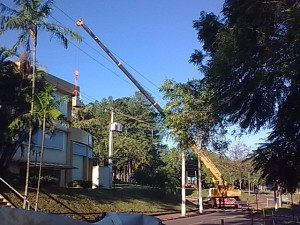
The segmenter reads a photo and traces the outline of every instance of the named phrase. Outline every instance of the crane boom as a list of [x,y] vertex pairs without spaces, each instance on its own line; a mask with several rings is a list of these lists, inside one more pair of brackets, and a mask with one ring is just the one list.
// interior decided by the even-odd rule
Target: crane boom
[[188,146],[197,154],[199,154],[201,160],[206,167],[207,168],[209,169],[219,183],[220,184],[224,183],[223,182],[223,177],[221,173],[217,167],[215,165],[208,157],[204,155],[202,151],[199,150],[199,148],[194,141],[190,140],[189,142],[188,140]]
[[[153,98],[138,82],[122,64],[121,62],[116,59],[116,58],[107,48],[97,37],[88,27],[83,21],[82,19],[79,19],[76,23],[77,26],[80,26],[84,28],[84,29],[96,42],[107,54],[122,71],[133,83],[141,92],[152,104],[159,112],[162,115],[164,115],[163,109],[160,106]],[[204,164],[212,173],[220,184],[224,186],[223,181],[223,177],[221,173],[218,169],[210,159],[204,155],[195,142],[195,141],[190,139],[187,144],[200,158],[201,160]],[[240,191],[238,194],[234,194],[234,196],[240,196]]]
[[163,110],[161,107],[152,97],[139,83],[122,64],[107,48],[97,37],[89,28],[83,21],[82,19],[79,19],[76,23],[77,26],[82,26],[83,28],[96,42],[107,54],[114,62],[123,72],[135,85],[141,92],[152,104],[163,116]]

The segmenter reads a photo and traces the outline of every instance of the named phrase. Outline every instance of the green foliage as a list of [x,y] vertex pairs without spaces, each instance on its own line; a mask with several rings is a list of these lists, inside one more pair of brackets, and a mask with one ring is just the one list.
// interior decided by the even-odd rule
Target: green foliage
[[16,50],[22,43],[28,51],[30,48],[30,39],[32,39],[34,45],[36,46],[38,30],[43,30],[48,32],[54,37],[58,39],[63,45],[66,49],[68,46],[68,41],[67,36],[69,36],[75,40],[81,41],[83,38],[73,31],[68,28],[55,24],[51,23],[47,23],[47,19],[51,16],[51,13],[53,5],[53,1],[49,1],[37,0],[33,1],[21,0],[13,0],[15,8],[11,8],[1,3],[0,6],[1,15],[0,18],[0,36],[4,33],[9,30],[19,30],[20,33],[16,42],[12,48],[12,51],[16,51]]
[[[61,214],[82,220],[92,220],[99,216],[99,214],[110,211],[111,212],[146,213],[144,214],[160,214],[180,211],[180,199],[176,196],[168,196],[168,198],[164,198],[162,191],[144,186],[128,184],[116,184],[113,189],[109,190],[99,188],[95,189],[73,188],[50,186],[45,186],[41,193],[39,205],[39,211],[53,213]],[[4,189],[3,192],[18,208],[22,207],[18,197],[13,192]],[[29,189],[29,201],[34,203],[35,197],[35,189]],[[188,201],[187,204],[187,211],[196,210],[196,206]],[[18,189],[22,194],[23,188]]]
[[108,139],[109,132],[108,128],[111,120],[110,114],[110,110],[114,110],[114,121],[122,124],[124,129],[123,132],[118,133],[114,132],[113,136],[114,156],[114,162],[117,166],[117,171],[120,172],[126,167],[130,167],[132,172],[142,165],[149,165],[158,158],[162,147],[161,143],[161,136],[159,132],[155,132],[159,129],[160,122],[154,109],[143,95],[137,92],[133,97],[129,97],[113,100],[111,97],[88,105],[76,111],[72,122],[74,126],[85,130],[92,134],[94,138],[94,145],[93,147],[95,164],[106,164],[108,159]]
[[[59,179],[56,177],[51,176],[47,175],[49,176],[42,176],[40,179],[41,184],[43,184],[43,186],[47,186],[51,185],[58,186],[59,184]],[[31,184],[37,184],[38,180],[38,177],[34,176],[35,177],[30,177]]]
[[[263,126],[270,122],[276,122],[275,114],[280,109],[275,106],[284,102],[289,92],[298,84],[291,82],[296,78],[299,71],[299,65],[298,60],[299,52],[297,48],[299,40],[299,32],[295,32],[295,29],[299,31],[299,25],[294,24],[298,17],[294,18],[299,12],[299,3],[292,1],[288,3],[284,1],[267,2],[263,1],[248,2],[243,4],[241,1],[233,1],[227,0],[224,6],[224,24],[218,21],[216,16],[212,19],[211,14],[202,13],[200,19],[195,22],[195,26],[198,30],[199,38],[209,50],[206,55],[211,59],[206,64],[204,59],[199,62],[196,58],[192,56],[192,61],[201,67],[205,74],[205,80],[213,90],[216,99],[220,105],[219,110],[233,122],[239,122],[242,128],[249,128],[250,131],[259,129]],[[207,33],[213,24],[219,24],[216,29],[213,28],[209,36]],[[292,10],[294,14],[286,13],[287,10]],[[213,42],[210,37],[214,37]]]
[[183,149],[186,147],[189,140],[199,141],[202,148],[207,148],[209,144],[213,146],[215,151],[224,152],[227,148],[228,143],[224,137],[226,131],[225,131],[220,119],[214,110],[215,106],[211,101],[212,93],[202,81],[198,80],[192,80],[185,83],[180,83],[170,80],[166,80],[160,89],[164,94],[164,98],[168,100],[168,102],[165,107],[166,114],[164,122],[164,126],[170,129],[170,133]]
[[[31,91],[30,84],[30,80],[23,78],[21,72],[15,63],[7,59],[9,55],[7,50],[1,47],[0,54],[0,116],[1,120],[0,127],[0,172],[4,173],[16,152],[18,148],[22,149],[24,144],[28,138],[28,127],[23,125],[28,123],[25,121],[16,120],[16,118],[20,118],[27,114],[30,108],[30,95]],[[39,75],[36,84],[37,94],[45,87],[44,81]],[[33,122],[34,130],[37,130],[38,125]]]
[[176,188],[179,184],[179,180],[181,167],[181,161],[179,152],[175,149],[164,151],[161,157],[156,157],[155,162],[153,162],[149,165],[142,165],[135,171],[132,180],[138,184],[162,189],[166,193],[171,193],[176,194],[177,190]]
[[46,112],[49,131],[51,133],[55,127],[57,121],[63,122],[63,121],[67,122],[62,114],[57,108],[60,101],[56,101],[52,95],[55,90],[53,86],[46,85],[45,81],[43,78],[46,72],[37,70],[36,89],[34,102],[35,106],[33,114],[29,113],[31,98],[31,81],[22,76],[22,72],[16,64],[6,58],[9,56],[7,49],[1,48],[0,53],[1,57],[0,64],[0,114],[1,118],[0,133],[0,169],[1,173],[4,173],[16,152],[19,148],[23,151],[24,145],[28,139],[28,132],[29,122],[32,118],[33,131],[36,132],[42,125],[42,115]]
[[299,129],[300,120],[298,115],[300,107],[299,77],[300,65],[300,18],[300,1],[268,1],[258,0],[254,1],[226,0],[223,9],[224,18],[219,18],[214,15],[202,12],[199,19],[193,23],[198,32],[198,39],[202,42],[204,47],[203,51],[196,50],[190,59],[204,74],[204,81],[213,94],[213,101],[217,103],[217,111],[220,116],[230,122],[238,124],[243,131],[255,132],[267,126],[271,131],[266,142],[258,148],[253,155],[255,171],[262,171],[262,177],[268,182],[283,186],[293,192],[300,181],[299,174]]
[[138,168],[134,173],[132,180],[136,183],[140,185],[143,185],[155,188],[158,188],[162,189],[165,193],[169,193],[176,194],[177,192],[176,186],[177,187],[179,183],[179,182],[177,174],[172,173],[172,171],[168,171],[166,167],[159,167],[155,170],[153,170],[153,168],[149,166],[145,166],[145,167]]
[[45,185],[58,185],[59,183],[59,182],[58,178],[50,176],[42,176],[41,179],[41,183]]
[[1,58],[0,65],[0,116],[1,120],[0,127],[0,172],[5,171],[9,163],[17,150],[18,147],[22,145],[23,141],[26,140],[27,135],[28,131],[22,127],[22,128],[13,130],[9,128],[9,124],[11,123],[14,118],[24,113],[29,109],[30,105],[26,102],[25,95],[28,92],[26,87],[30,84],[28,80],[23,80],[19,74],[16,65],[12,62],[7,60],[7,51],[2,47],[0,53]]
[[[9,126],[10,129],[19,129],[25,126],[29,127],[29,121],[31,121],[39,127],[43,127],[43,119],[45,116],[47,127],[48,134],[54,132],[56,127],[56,123],[59,122],[62,124],[68,124],[67,118],[58,110],[60,104],[62,99],[56,100],[53,94],[56,90],[55,86],[49,85],[44,85],[43,90],[38,90],[35,95],[34,102],[35,107],[33,112],[25,113],[17,117],[13,120]],[[28,99],[28,103],[32,100]]]

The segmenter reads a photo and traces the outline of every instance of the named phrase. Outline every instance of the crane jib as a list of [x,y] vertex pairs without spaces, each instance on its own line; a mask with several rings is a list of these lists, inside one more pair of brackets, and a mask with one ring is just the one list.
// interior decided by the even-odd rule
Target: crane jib
[[[219,192],[215,195],[218,196],[224,196],[224,194],[227,196],[240,196],[242,191],[238,190],[228,190],[229,186],[225,184],[223,177],[221,173],[210,159],[204,155],[197,145],[194,140],[189,140],[187,144],[198,156],[200,160],[204,163],[207,168],[211,171],[218,181],[218,187],[220,183],[222,185],[221,190],[220,187],[219,187],[215,189]],[[88,27],[84,24],[82,19],[79,19],[76,23],[77,26],[82,26],[84,29],[96,42],[107,54],[123,72],[133,83],[141,92],[152,104],[159,112],[163,117],[164,115],[163,109],[160,106],[152,97],[138,82],[127,70],[114,56],[106,47],[96,36]]]
[[96,42],[108,55],[122,71],[133,83],[139,90],[152,104],[159,112],[162,115],[164,115],[163,110],[160,106],[152,97],[138,82],[128,71],[122,64],[121,62],[116,59],[116,58],[107,48],[97,37],[88,27],[86,24],[84,24],[82,19],[79,19],[76,23],[77,26],[82,26],[84,29]]

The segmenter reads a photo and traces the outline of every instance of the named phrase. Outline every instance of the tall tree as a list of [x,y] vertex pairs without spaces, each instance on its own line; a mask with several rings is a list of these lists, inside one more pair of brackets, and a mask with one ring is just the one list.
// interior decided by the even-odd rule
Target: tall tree
[[40,157],[39,168],[37,188],[35,206],[35,211],[37,211],[38,207],[40,188],[42,172],[42,168],[44,153],[44,149],[46,131],[50,135],[54,132],[56,127],[56,123],[59,122],[62,124],[66,124],[67,122],[66,118],[63,115],[58,109],[59,105],[61,101],[59,100],[55,100],[53,94],[56,90],[55,86],[48,85],[43,92],[41,92],[35,96],[35,110],[34,114],[37,119],[42,127],[42,135],[41,152]]
[[168,79],[162,86],[161,89],[164,93],[164,97],[169,100],[165,108],[166,112],[164,127],[171,127],[170,133],[178,143],[178,147],[183,151],[192,145],[198,148],[193,148],[193,149],[198,157],[198,178],[199,186],[198,184],[199,192],[199,211],[201,214],[203,209],[202,202],[202,194],[201,187],[202,189],[201,167],[201,151],[208,148],[210,144],[214,146],[214,150],[222,152],[227,148],[227,143],[224,139],[216,138],[220,135],[223,136],[223,128],[217,115],[214,110],[214,106],[210,101],[212,91],[208,90],[204,82],[197,80],[188,81],[187,83],[178,83]]
[[[165,108],[166,114],[164,125],[167,128],[171,128],[170,133],[182,147],[187,147],[187,142],[190,140],[196,140],[199,144],[199,148],[213,149],[219,153],[223,153],[226,151],[228,142],[223,138],[226,131],[221,123],[219,116],[215,113],[214,108],[215,106],[210,101],[212,93],[207,87],[205,83],[199,80],[192,80],[185,83],[180,83],[170,80],[166,80],[160,89],[164,94],[164,98],[168,100]],[[211,146],[214,148],[209,148]]]
[[10,128],[15,129],[20,129],[20,127],[28,127],[27,124],[33,115],[35,123],[42,128],[42,135],[40,156],[39,167],[38,179],[37,184],[37,190],[35,206],[35,211],[37,211],[39,198],[40,187],[42,171],[42,166],[44,153],[45,135],[47,134],[51,136],[56,128],[56,124],[58,123],[67,125],[68,123],[67,119],[64,116],[58,109],[59,105],[63,99],[56,100],[53,94],[56,90],[55,86],[50,85],[46,85],[44,89],[36,93],[34,101],[35,107],[35,111],[32,113],[26,113],[19,116],[14,119],[10,125]]
[[[203,51],[196,50],[190,59],[205,75],[204,80],[214,94],[214,100],[218,105],[218,112],[228,121],[239,124],[242,129],[251,132],[266,127],[271,128],[271,132],[266,143],[255,152],[255,168],[263,170],[262,177],[268,176],[274,182],[278,180],[290,187],[298,183],[299,175],[294,178],[295,182],[283,175],[292,168],[294,174],[299,174],[299,163],[294,160],[299,154],[299,132],[300,122],[296,112],[300,105],[299,79],[300,75],[300,5],[299,1],[293,0],[266,1],[262,0],[249,1],[235,0],[226,0],[223,9],[223,18],[219,18],[215,15],[202,12],[199,19],[193,23],[198,32],[198,38],[203,44]],[[280,165],[271,163],[281,161],[282,155],[289,162],[275,170],[274,166]]]
[[30,106],[26,100],[26,96],[30,93],[28,86],[30,86],[30,81],[26,79],[22,79],[20,72],[16,64],[8,59],[9,54],[7,49],[1,47],[0,52],[0,116],[1,120],[0,125],[0,172],[1,176],[5,175],[6,170],[10,163],[18,148],[23,148],[23,144],[28,137],[28,128],[24,127],[20,127],[19,129],[10,129],[9,126],[13,119],[29,111]]
[[[31,96],[30,80],[23,78],[24,70],[23,70],[26,65],[22,65],[22,60],[20,60],[21,64],[20,66],[10,60],[10,51],[4,48],[0,48],[0,106],[1,121],[0,130],[1,137],[0,154],[0,174],[4,176],[13,157],[18,149],[24,150],[24,144],[28,138],[28,122],[26,126],[22,126],[10,127],[10,125],[14,120],[16,118],[28,112],[30,108],[30,94]],[[44,89],[45,85],[43,77],[45,72],[38,70],[37,73],[38,77],[36,91],[38,93]],[[37,130],[38,126],[35,122],[33,125],[34,131]],[[23,58],[22,54],[19,58]]]
[[[10,30],[18,30],[20,33],[18,38],[12,49],[14,51],[23,43],[26,47],[27,52],[31,49],[32,61],[31,68],[32,66],[32,77],[31,112],[35,111],[34,110],[35,81],[36,69],[36,52],[38,35],[38,31],[43,30],[49,32],[52,37],[56,37],[63,45],[67,49],[68,43],[67,35],[78,41],[82,38],[77,34],[68,28],[55,24],[51,23],[47,23],[47,19],[50,17],[53,4],[54,0],[49,0],[45,1],[41,0],[14,0],[15,9],[11,8],[7,6],[0,2],[0,9],[1,13],[0,20],[0,35],[2,35],[5,31]],[[29,137],[28,147],[27,154],[27,165],[26,178],[24,207],[25,209],[25,202],[27,199],[28,186],[29,178],[29,166],[31,146],[32,132],[32,127],[30,124]]]

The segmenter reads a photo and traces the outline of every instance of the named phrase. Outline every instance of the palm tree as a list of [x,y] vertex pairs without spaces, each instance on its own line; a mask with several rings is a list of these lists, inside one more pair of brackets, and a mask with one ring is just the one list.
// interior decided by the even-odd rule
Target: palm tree
[[65,117],[63,115],[57,108],[60,103],[60,101],[59,100],[55,101],[54,96],[53,98],[52,93],[56,90],[54,86],[50,85],[46,87],[44,91],[36,95],[35,102],[35,117],[39,122],[39,123],[42,127],[42,135],[41,152],[39,165],[39,169],[37,189],[35,205],[35,211],[37,211],[38,207],[39,196],[41,179],[42,171],[42,167],[44,152],[44,147],[46,131],[46,125],[47,125],[49,133],[51,133],[55,130],[56,126],[56,122],[59,121],[64,124],[66,121]]
[[[48,32],[62,43],[66,49],[68,45],[68,36],[77,41],[81,41],[81,37],[76,33],[69,29],[53,23],[47,23],[47,19],[51,14],[52,7],[54,2],[53,0],[14,0],[14,2],[16,9],[13,9],[0,2],[0,11],[2,14],[0,17],[0,36],[7,30],[17,30],[20,32],[17,40],[12,49],[14,52],[21,44],[25,44],[26,50],[31,50],[32,62],[31,66],[32,68],[32,78],[31,108],[30,111],[32,115],[34,108],[35,82],[36,68],[36,52],[38,33],[39,30],[43,30]],[[27,156],[26,182],[25,187],[23,208],[25,208],[28,194],[29,174],[29,168],[32,133],[32,123],[29,127],[29,132]]]
[[19,116],[14,119],[10,124],[10,128],[14,129],[18,129],[20,127],[24,127],[30,119],[34,118],[34,123],[39,125],[39,127],[42,127],[41,156],[40,154],[39,169],[37,191],[35,205],[35,211],[37,211],[38,205],[39,196],[41,179],[42,171],[42,166],[44,153],[44,149],[45,139],[46,133],[52,135],[56,128],[56,123],[59,122],[60,124],[68,126],[69,123],[66,117],[58,110],[58,106],[59,106],[63,99],[63,98],[56,100],[52,94],[56,91],[55,87],[51,85],[44,86],[44,90],[40,91],[35,94],[34,103],[35,107],[33,112],[26,113]]

